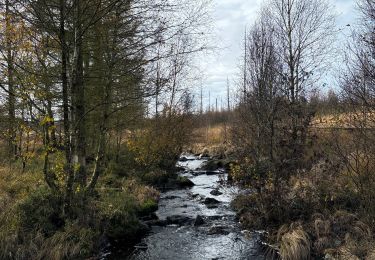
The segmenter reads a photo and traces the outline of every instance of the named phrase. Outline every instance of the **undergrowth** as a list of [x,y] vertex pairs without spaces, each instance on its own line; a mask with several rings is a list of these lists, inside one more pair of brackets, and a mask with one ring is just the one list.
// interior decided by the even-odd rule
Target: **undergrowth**
[[43,177],[37,169],[32,169],[22,172],[17,168],[2,167],[0,177],[0,259],[82,259],[94,256],[106,246],[107,241],[121,240],[129,244],[143,235],[148,231],[148,227],[139,221],[140,217],[151,213],[157,209],[159,192],[150,186],[145,185],[140,178],[125,178],[108,172],[101,178],[95,195],[87,197],[81,196],[76,196],[77,200],[73,202],[72,211],[69,217],[63,215],[63,195],[56,191],[52,192],[44,183]]

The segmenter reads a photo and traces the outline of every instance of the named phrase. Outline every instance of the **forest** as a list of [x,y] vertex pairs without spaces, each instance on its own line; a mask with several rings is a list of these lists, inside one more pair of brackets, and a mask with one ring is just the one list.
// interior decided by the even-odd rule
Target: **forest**
[[375,259],[375,1],[357,0],[355,9],[356,21],[342,28],[338,26],[336,14],[331,0],[264,0],[242,36],[242,51],[235,81],[223,82],[227,91],[223,97],[211,90],[208,99],[201,83],[205,76],[198,64],[221,50],[213,28],[215,0],[0,0],[0,259],[197,259],[278,259],[287,260],[322,259]]

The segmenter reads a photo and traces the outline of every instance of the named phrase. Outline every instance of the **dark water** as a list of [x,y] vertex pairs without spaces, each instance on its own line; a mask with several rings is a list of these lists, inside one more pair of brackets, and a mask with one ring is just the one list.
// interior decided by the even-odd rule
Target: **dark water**
[[[189,155],[189,161],[179,163],[179,165],[187,170],[180,174],[187,177],[193,181],[195,186],[190,189],[169,191],[162,194],[159,205],[159,209],[156,213],[158,217],[162,220],[172,216],[181,216],[191,220],[181,225],[171,225],[164,227],[153,227],[151,233],[130,253],[113,252],[105,258],[109,259],[152,260],[150,259],[163,260],[182,260],[229,259],[233,260],[246,259],[264,259],[259,248],[259,234],[241,231],[234,212],[230,209],[229,205],[233,195],[237,192],[235,188],[222,184],[226,176],[224,172],[218,172],[214,175],[207,175],[202,172],[197,171],[206,160],[200,159]],[[203,202],[206,197],[213,198],[219,201],[216,208],[209,209]],[[200,226],[195,227],[193,223],[198,214],[202,216],[205,223]],[[210,192],[216,188],[223,194],[218,196],[211,195]]]

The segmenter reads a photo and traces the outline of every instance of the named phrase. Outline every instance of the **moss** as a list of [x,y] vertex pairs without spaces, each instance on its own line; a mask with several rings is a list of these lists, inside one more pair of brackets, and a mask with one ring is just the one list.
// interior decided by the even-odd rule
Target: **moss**
[[194,184],[191,180],[186,177],[182,176],[178,176],[177,181],[178,186],[182,188],[188,188],[194,186]]
[[143,203],[140,207],[139,214],[141,216],[145,216],[149,215],[154,212],[158,209],[158,203],[155,201],[151,199],[149,199]]

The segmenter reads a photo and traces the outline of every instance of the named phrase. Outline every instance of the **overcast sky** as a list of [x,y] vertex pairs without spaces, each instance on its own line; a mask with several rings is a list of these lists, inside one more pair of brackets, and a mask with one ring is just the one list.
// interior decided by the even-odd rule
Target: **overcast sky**
[[[205,60],[202,66],[204,73],[204,78],[202,83],[205,100],[204,102],[207,106],[209,91],[211,94],[211,103],[212,105],[217,97],[220,105],[222,97],[225,101],[227,76],[229,79],[232,91],[235,92],[235,83],[238,78],[239,72],[239,66],[243,47],[241,46],[244,35],[245,26],[251,26],[256,18],[263,0],[214,0],[213,18],[216,35],[215,39],[220,45],[220,49],[215,54]],[[339,28],[345,28],[347,24],[351,24],[355,21],[356,13],[356,0],[330,0],[337,14],[337,24]]]

